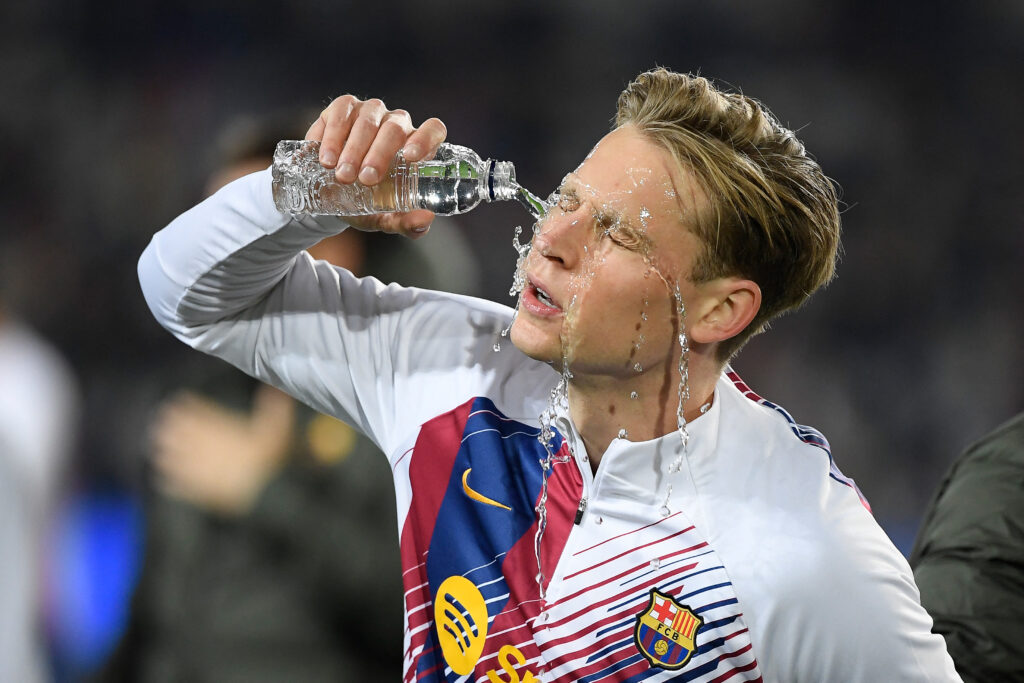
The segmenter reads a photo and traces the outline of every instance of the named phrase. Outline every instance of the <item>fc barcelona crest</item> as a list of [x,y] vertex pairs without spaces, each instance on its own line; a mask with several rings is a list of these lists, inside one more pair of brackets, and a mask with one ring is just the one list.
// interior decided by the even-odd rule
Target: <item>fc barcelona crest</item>
[[689,661],[696,647],[695,642],[696,633],[704,623],[702,618],[698,616],[688,607],[677,602],[670,596],[653,589],[650,593],[650,601],[645,610],[638,616],[634,631],[634,638],[637,648],[652,666],[671,670],[680,669]]

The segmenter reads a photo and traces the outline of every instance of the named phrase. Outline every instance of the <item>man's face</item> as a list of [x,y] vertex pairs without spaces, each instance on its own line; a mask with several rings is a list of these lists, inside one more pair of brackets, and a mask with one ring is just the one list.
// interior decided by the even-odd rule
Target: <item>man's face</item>
[[580,167],[564,179],[557,206],[543,218],[524,268],[527,280],[511,335],[514,344],[532,358],[559,364],[564,358],[577,378],[582,374],[625,379],[674,369],[679,357],[679,327],[677,287],[685,305],[696,292],[683,275],[690,272],[698,241],[683,225],[695,220],[695,213],[707,200],[692,178],[677,168],[669,154],[628,125],[605,136]]

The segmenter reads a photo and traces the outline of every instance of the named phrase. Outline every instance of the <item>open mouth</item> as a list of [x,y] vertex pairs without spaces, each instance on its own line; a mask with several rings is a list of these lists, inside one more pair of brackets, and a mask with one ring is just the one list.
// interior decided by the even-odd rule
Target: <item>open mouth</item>
[[528,285],[524,290],[521,302],[525,310],[536,316],[544,318],[553,318],[562,315],[562,310],[555,298],[550,293],[545,290],[532,278],[528,278]]
[[537,299],[546,306],[550,308],[558,310],[559,308],[554,302],[550,296],[543,290],[535,285],[534,284],[534,288],[536,292]]

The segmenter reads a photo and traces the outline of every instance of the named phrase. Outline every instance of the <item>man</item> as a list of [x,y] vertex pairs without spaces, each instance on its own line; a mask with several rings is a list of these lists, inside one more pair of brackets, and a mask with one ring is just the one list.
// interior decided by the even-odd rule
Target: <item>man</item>
[[[388,286],[310,261],[300,250],[341,228],[331,219],[285,216],[274,210],[269,173],[250,175],[184,215],[155,237],[139,262],[145,295],[158,320],[187,343],[220,356],[364,430],[389,457],[396,483],[406,608],[405,680],[550,681],[610,680],[957,681],[951,662],[917,598],[908,566],[870,516],[851,483],[834,468],[824,439],[748,389],[725,362],[773,317],[798,305],[833,274],[839,219],[833,187],[795,139],[751,99],[717,91],[707,80],[660,70],[641,74],[620,97],[616,126],[564,182],[516,278],[524,286],[508,344],[496,344],[514,313],[496,303]],[[347,96],[333,101],[306,135],[321,142],[321,159],[344,182],[377,183],[399,148],[413,161],[427,157],[447,134],[435,118],[414,129],[407,113]],[[347,220],[356,227],[423,236],[432,216],[422,211]]]
[[971,683],[997,683],[1024,680],[1024,593],[1021,589],[1024,572],[1024,415],[1020,413],[970,446],[951,467],[930,504],[910,558],[923,603],[935,619],[935,631],[943,635],[962,678]]

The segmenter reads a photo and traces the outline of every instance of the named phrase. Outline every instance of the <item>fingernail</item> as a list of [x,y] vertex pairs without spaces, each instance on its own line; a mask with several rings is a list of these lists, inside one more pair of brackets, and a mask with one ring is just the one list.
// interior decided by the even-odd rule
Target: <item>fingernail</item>
[[422,150],[419,145],[415,144],[409,144],[403,148],[403,154],[406,158],[415,159],[419,159],[422,155]]
[[365,184],[371,184],[376,182],[379,178],[379,174],[377,170],[370,166],[364,166],[359,174],[359,181]]
[[347,162],[342,163],[338,169],[338,173],[347,177],[355,176],[356,170],[354,164]]
[[322,165],[330,167],[337,161],[337,155],[334,151],[330,150],[321,150],[320,161]]
[[422,227],[414,228],[413,227],[412,232],[420,234],[427,232],[429,228],[429,226],[424,226],[426,227]]

